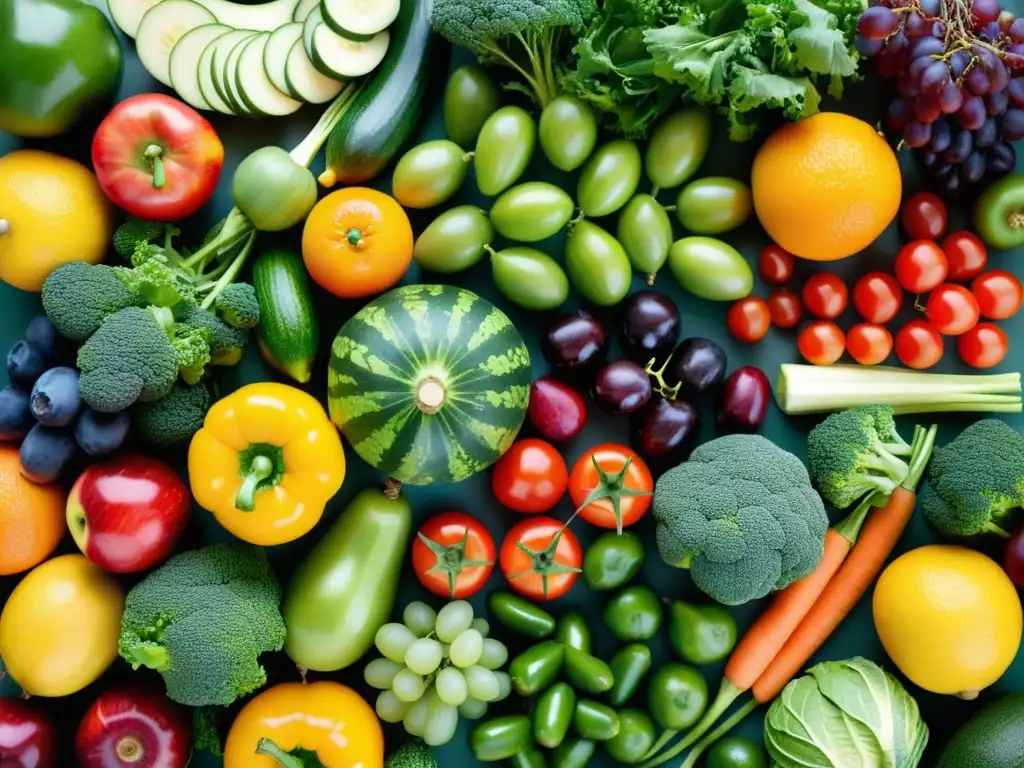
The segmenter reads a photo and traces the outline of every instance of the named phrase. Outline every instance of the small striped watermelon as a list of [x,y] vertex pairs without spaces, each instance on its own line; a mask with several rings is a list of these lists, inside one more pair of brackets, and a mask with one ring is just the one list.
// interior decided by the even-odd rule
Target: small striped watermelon
[[417,485],[459,482],[488,467],[510,447],[523,423],[528,403],[531,372],[529,353],[513,323],[500,309],[468,290],[444,285],[400,286],[367,305],[342,327],[333,343],[329,371],[328,403],[331,417],[360,456],[382,472],[405,483]]

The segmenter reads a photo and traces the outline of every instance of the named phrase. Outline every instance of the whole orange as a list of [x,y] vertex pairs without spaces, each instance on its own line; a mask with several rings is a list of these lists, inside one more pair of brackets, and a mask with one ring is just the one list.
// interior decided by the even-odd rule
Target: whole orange
[[810,260],[825,261],[840,259],[861,251],[877,238],[897,214],[901,197],[901,178],[898,162],[892,150],[871,125],[854,117],[838,113],[821,113],[777,129],[760,148],[753,164],[751,185],[756,213],[767,234],[780,246],[793,254]]
[[0,446],[0,577],[25,571],[41,563],[57,546],[65,532],[65,510],[66,496],[59,486],[53,485],[37,485],[22,477],[18,450],[10,446]]

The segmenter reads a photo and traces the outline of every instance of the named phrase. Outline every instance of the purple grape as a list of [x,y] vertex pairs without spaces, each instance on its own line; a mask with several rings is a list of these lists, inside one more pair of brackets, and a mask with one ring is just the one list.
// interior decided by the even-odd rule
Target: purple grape
[[997,20],[1001,11],[998,0],[973,0],[971,7],[972,14],[976,25],[982,25]]
[[948,122],[944,120],[933,122],[932,129],[932,134],[929,146],[930,151],[934,153],[940,153],[947,149],[950,145],[952,140],[952,132]]
[[963,94],[961,88],[951,81],[943,87],[938,96],[938,102],[941,109],[945,114],[954,114],[959,110],[963,102]]
[[997,140],[998,128],[995,118],[989,117],[985,121],[979,128],[975,130],[973,139],[975,147],[988,148]]
[[1015,107],[1024,107],[1024,78],[1012,78],[1007,87],[1010,100]]
[[858,35],[855,41],[855,45],[858,52],[863,58],[872,58],[880,54],[885,46],[885,40],[868,39]]
[[918,82],[922,93],[932,95],[938,94],[950,80],[950,74],[948,66],[943,61],[933,61],[921,71],[918,77]]
[[908,123],[903,132],[904,139],[909,146],[913,148],[919,148],[925,146],[930,141],[932,128],[931,123],[923,123],[915,120]]
[[899,17],[891,10],[882,6],[877,6],[866,9],[860,16],[857,23],[857,32],[866,39],[875,40],[882,40],[895,31],[899,23]]
[[607,364],[597,373],[591,392],[593,399],[601,409],[615,416],[630,414],[640,409],[650,400],[652,393],[650,380],[643,368],[631,361],[619,360]]
[[939,16],[941,8],[941,0],[921,0],[919,3],[920,12],[927,17],[931,18],[935,18]]
[[1000,118],[1000,131],[1003,138],[1010,141],[1015,141],[1024,138],[1024,110],[1017,108],[1013,108],[1006,111]]
[[1010,45],[1006,50],[1006,54],[1011,56],[1016,57],[1024,56],[1024,43],[1018,42]]
[[1016,154],[1012,145],[1004,141],[1000,141],[993,145],[988,154],[988,168],[990,172],[997,174],[1002,174],[1013,170],[1016,164]]
[[918,83],[920,78],[924,71],[928,69],[935,61],[927,56],[916,58],[912,61],[906,71],[900,74],[905,76],[916,83]]
[[549,364],[559,373],[586,377],[602,364],[607,353],[608,335],[603,325],[586,311],[579,310],[574,313],[560,316],[550,325],[541,340],[541,349]]
[[923,150],[916,153],[917,158],[922,167],[927,171],[932,171],[940,161],[937,155],[929,150]]
[[971,60],[970,54],[966,51],[959,51],[952,55],[949,62],[951,72],[951,76],[955,79],[959,79],[963,74]]
[[930,32],[929,31],[930,36],[941,40],[945,38],[946,32],[946,24],[941,21],[935,21],[931,23]]
[[955,134],[949,147],[942,154],[942,159],[946,162],[954,165],[963,162],[973,150],[973,140],[971,131],[962,130]]
[[905,34],[900,30],[890,36],[886,42],[886,49],[892,51],[894,55],[903,53],[907,51],[909,47],[909,41]]
[[1005,112],[1009,104],[1009,95],[1007,90],[1000,90],[989,94],[984,97],[985,104],[987,113],[992,116],[997,116]]
[[973,94],[977,96],[982,96],[989,92],[990,84],[988,76],[982,67],[976,63],[967,73],[966,78],[967,89]]
[[960,178],[963,183],[968,186],[975,184],[982,179],[986,170],[986,166],[985,159],[979,151],[973,151],[962,163],[959,168]]
[[1024,18],[1017,18],[1011,23],[1006,32],[1010,39],[1015,43],[1024,43]]
[[904,22],[904,32],[910,38],[922,38],[930,35],[931,29],[931,23],[917,13],[913,11],[905,15]]
[[644,366],[653,359],[665,357],[674,349],[679,336],[679,310],[668,296],[654,291],[644,290],[634,294],[625,302],[622,313],[622,346],[628,357]]
[[962,127],[968,130],[975,130],[983,124],[986,118],[985,102],[978,96],[974,95],[969,95],[964,98],[963,104],[960,109],[956,114],[957,119]]
[[1002,59],[1005,66],[1015,74],[1019,75],[1024,68],[1024,44],[1013,44],[1004,54]]
[[889,106],[887,112],[887,122],[891,130],[895,132],[902,132],[910,120],[913,119],[913,111],[909,103],[906,99],[898,98],[892,101]]
[[944,42],[932,37],[918,38],[910,45],[910,54],[915,59],[926,57],[939,56],[945,54],[945,46]]
[[989,42],[997,42],[1001,34],[1001,30],[997,21],[993,21],[984,25],[978,33],[981,38]]
[[993,93],[1004,90],[1007,86],[1009,81],[1009,72],[1000,59],[995,59],[991,65],[987,68],[987,72],[990,83],[990,92]]
[[896,79],[896,88],[898,93],[907,99],[912,100],[916,99],[920,94],[920,89],[914,79],[906,71],[899,73]]
[[948,179],[950,175],[955,175],[955,167],[945,163],[939,162],[932,168],[931,175],[935,181],[940,183]]
[[938,180],[940,188],[940,192],[947,197],[956,197],[960,194],[962,183],[958,173],[955,172],[955,169],[951,169],[952,173],[940,180]]
[[914,113],[917,120],[923,123],[932,123],[939,119],[942,115],[942,111],[935,97],[921,96],[914,102]]

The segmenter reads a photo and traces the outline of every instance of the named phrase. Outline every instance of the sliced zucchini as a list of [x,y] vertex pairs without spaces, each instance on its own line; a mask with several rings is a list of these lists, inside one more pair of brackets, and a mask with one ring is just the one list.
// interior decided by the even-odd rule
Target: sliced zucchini
[[[235,114],[241,116],[253,114],[241,98],[237,84],[237,68],[242,54],[248,42],[262,33],[250,31],[250,35],[245,39],[235,45],[223,60],[223,65],[220,71],[221,81],[221,88],[226,95],[226,99],[231,105]],[[218,72],[214,72],[215,78]]]
[[[234,105],[225,88],[225,83],[223,75],[226,59],[234,48],[257,33],[250,30],[233,30],[212,43],[210,47],[208,74],[216,97],[215,101],[204,89],[204,94],[217,111],[230,115],[243,114],[240,107]],[[203,58],[200,65],[203,66]]]
[[208,24],[194,29],[184,35],[175,46],[171,54],[169,68],[171,83],[174,89],[185,102],[198,109],[209,110],[214,109],[204,96],[200,82],[200,61],[203,54],[213,41],[231,31],[231,28],[221,24]]
[[293,16],[293,21],[300,22],[304,22],[314,8],[319,7],[321,0],[300,0]]
[[[212,73],[212,58],[214,50],[219,40],[219,38],[208,45],[200,57],[198,64],[198,83],[204,99],[214,111],[224,114],[231,114],[230,107],[216,90]],[[227,35],[234,34],[230,30]]]
[[260,35],[246,43],[238,61],[236,79],[237,91],[243,104],[251,111],[257,114],[269,116],[282,116],[292,114],[302,107],[302,102],[293,99],[275,87],[264,68],[265,50],[271,36],[269,32]]
[[274,87],[283,93],[299,98],[296,94],[291,94],[287,82],[286,73],[288,57],[295,43],[301,39],[303,25],[298,22],[291,22],[274,31],[270,36],[264,49],[264,68]]
[[344,87],[345,83],[333,78],[325,76],[314,67],[301,40],[297,40],[288,56],[286,75],[289,91],[293,96],[311,104],[322,104],[334,99]]
[[400,8],[400,0],[321,0],[324,21],[338,34],[349,39],[359,41],[367,41],[377,34],[389,28],[397,18]]
[[303,35],[302,39],[307,53],[312,62],[314,56],[313,49],[313,40],[314,34],[317,28],[324,25],[322,10],[318,3],[310,12],[303,23]]
[[270,32],[291,21],[299,0],[273,0],[269,2],[254,4],[235,3],[228,0],[195,0],[214,14],[219,22],[235,28]]
[[326,75],[342,79],[360,77],[369,73],[378,67],[386,55],[390,42],[390,33],[386,31],[377,34],[369,41],[361,42],[344,38],[333,31],[325,22],[313,29],[312,60],[317,69]]
[[137,32],[137,50],[140,61],[149,73],[161,83],[167,86],[171,86],[170,71],[170,58],[172,50],[180,39],[190,31],[201,26],[218,23],[211,11],[191,0],[164,0],[148,10],[141,20]]
[[108,7],[111,16],[118,27],[130,38],[135,38],[141,20],[148,10],[162,0],[108,0]]

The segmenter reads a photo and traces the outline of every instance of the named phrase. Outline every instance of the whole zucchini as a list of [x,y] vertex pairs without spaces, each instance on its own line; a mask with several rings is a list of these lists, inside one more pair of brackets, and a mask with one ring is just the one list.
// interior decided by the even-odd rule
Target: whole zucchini
[[434,0],[403,0],[399,16],[392,28],[392,41],[386,57],[379,68],[361,88],[328,138],[326,149],[326,169],[318,179],[326,188],[339,184],[359,184],[377,176],[389,163],[420,125],[426,108],[432,101],[433,85],[441,82],[440,72],[447,73],[451,46],[441,37],[432,33],[430,22]]
[[272,250],[260,256],[253,267],[253,282],[260,310],[260,324],[258,330],[258,344],[264,360],[271,366],[301,383],[309,382],[319,343],[319,327],[308,276],[302,257],[295,253],[282,250]]

